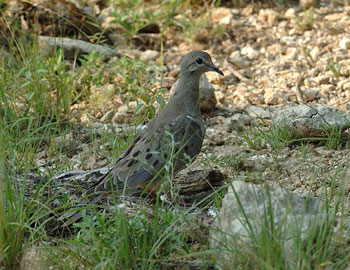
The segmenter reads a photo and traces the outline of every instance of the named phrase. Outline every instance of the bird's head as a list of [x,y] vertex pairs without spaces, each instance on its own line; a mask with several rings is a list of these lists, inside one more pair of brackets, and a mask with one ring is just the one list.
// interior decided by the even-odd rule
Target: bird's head
[[205,73],[206,72],[210,71],[214,71],[218,73],[223,76],[224,75],[222,71],[214,65],[209,54],[203,51],[192,51],[188,53],[182,58],[181,65],[181,72],[200,75]]

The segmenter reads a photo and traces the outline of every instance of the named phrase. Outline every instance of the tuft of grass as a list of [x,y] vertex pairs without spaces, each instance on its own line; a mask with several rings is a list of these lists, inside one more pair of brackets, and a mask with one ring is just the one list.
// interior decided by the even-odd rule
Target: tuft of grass
[[43,204],[43,192],[47,187],[48,183],[35,191],[31,198],[27,200],[25,195],[27,191],[27,178],[19,185],[17,177],[9,175],[5,165],[3,153],[0,158],[1,163],[0,188],[0,209],[0,267],[6,269],[17,269],[24,251],[27,246],[35,245],[47,239],[46,230],[46,226],[51,220],[50,214],[53,214],[49,206],[54,198],[51,198]]
[[[96,266],[96,269],[111,269],[114,267],[125,269],[132,269],[139,266],[135,259],[148,258],[149,246],[145,246],[149,241],[148,237],[152,238],[152,236],[147,237],[144,231],[151,233],[148,222],[143,214],[132,220],[127,219],[125,214],[118,214],[112,218],[107,218],[105,213],[97,216],[95,220],[85,218],[83,222],[79,223],[78,227],[81,231],[79,235],[74,239],[70,241],[67,247],[65,243],[61,243],[62,247],[59,254],[53,254],[53,259],[57,260],[60,269],[67,269],[68,264],[72,268],[72,263],[78,265],[83,265],[89,267]],[[68,260],[61,260],[68,256]]]
[[55,248],[49,248],[49,255],[48,260],[49,264],[55,265],[59,269],[70,269],[80,266],[96,269],[160,269],[165,268],[168,263],[175,261],[179,261],[192,256],[199,256],[188,243],[195,242],[201,243],[206,247],[205,240],[201,239],[201,235],[192,233],[195,228],[192,218],[175,207],[165,208],[159,204],[156,204],[153,215],[143,209],[139,209],[136,214],[127,213],[124,204],[120,203],[113,212],[107,214],[105,211],[93,217],[84,216],[83,221],[75,226],[80,231],[73,239],[66,241],[61,241],[57,240]]
[[306,60],[310,66],[311,67],[313,67],[315,63],[316,59],[313,59],[312,55],[311,57],[311,50],[305,46],[302,46],[302,50],[304,54]]
[[140,0],[135,0],[131,1],[114,1],[116,7],[113,12],[114,22],[118,24],[124,31],[125,38],[130,42],[135,34],[148,26],[154,27],[156,24],[159,28],[159,31],[162,32],[166,29],[173,20],[176,11],[185,10],[188,5],[187,1],[183,2],[178,0],[174,1],[168,0],[159,2],[157,5],[149,5]]
[[268,124],[262,120],[261,125],[257,124],[249,127],[238,133],[238,135],[244,139],[250,148],[257,150],[260,150],[270,146],[274,149],[280,149],[284,147],[293,140],[292,139],[287,129],[282,128],[272,125],[268,127]]
[[307,10],[306,10],[300,18],[298,18],[297,23],[297,24],[302,31],[308,31],[312,29],[314,25],[315,21],[314,10],[315,9],[311,8]]
[[325,136],[311,137],[301,137],[293,135],[290,130],[287,126],[280,126],[272,124],[268,127],[265,126],[269,125],[263,121],[261,124],[257,124],[246,129],[237,134],[246,141],[249,147],[255,150],[260,150],[268,147],[269,146],[276,150],[281,149],[288,145],[293,144],[302,144],[306,142],[323,143],[330,149],[339,149],[345,145],[346,135],[343,131],[344,128],[341,126],[331,125],[323,118],[324,125],[322,127],[322,132]]
[[325,144],[328,149],[340,149],[344,144],[343,134],[342,129],[341,127],[326,127],[324,128],[324,132],[326,135],[325,140]]
[[[183,34],[183,35],[187,40],[192,41],[196,38],[197,34],[200,29],[204,29],[208,27],[209,25],[209,20],[207,14],[208,13],[203,12],[199,17],[193,18],[192,14],[187,11],[187,13],[185,10],[185,12],[178,16],[174,19],[173,23]],[[217,28],[218,32],[220,32],[221,28]],[[199,8],[200,10],[204,8]]]
[[63,59],[64,57],[60,50],[52,57],[44,58],[40,55],[37,47],[34,45],[23,48],[23,52],[20,45],[17,49],[21,51],[20,55],[7,55],[1,63],[1,69],[5,72],[0,72],[0,114],[2,119],[0,123],[3,133],[3,137],[6,142],[5,157],[12,165],[16,164],[18,171],[21,164],[32,164],[34,155],[42,146],[49,143],[52,138],[59,135],[69,129],[70,107],[72,103],[77,101],[79,95],[76,90],[75,76],[68,73]]
[[334,63],[332,61],[327,64],[327,68],[333,73],[336,78],[339,78],[341,75],[340,71],[340,67],[339,65]]
[[119,92],[125,94],[126,103],[128,104],[131,100],[135,100],[138,103],[135,109],[135,115],[145,115],[149,119],[154,117],[156,110],[155,104],[158,104],[162,108],[165,104],[163,97],[165,89],[162,88],[154,89],[154,85],[159,73],[157,65],[150,66],[139,60],[122,57],[114,63],[115,67],[118,72],[116,75],[118,81],[117,90]]
[[[49,57],[42,56],[35,42],[29,43],[14,35],[11,28],[13,35],[9,40],[9,53],[4,55],[0,62],[0,161],[1,165],[0,180],[0,268],[16,269],[26,246],[37,244],[47,238],[46,232],[47,226],[51,221],[53,213],[50,209],[55,196],[53,187],[47,176],[42,178],[35,186],[35,190],[32,182],[29,189],[30,172],[35,164],[35,155],[45,148],[53,166],[47,170],[52,175],[64,166],[59,162],[61,149],[55,147],[51,142],[55,137],[66,134],[70,130],[71,105],[79,100],[87,92],[82,92],[78,86],[88,76],[78,69],[69,69],[64,60],[63,52],[59,50],[53,55]],[[39,170],[38,174],[43,175]]]

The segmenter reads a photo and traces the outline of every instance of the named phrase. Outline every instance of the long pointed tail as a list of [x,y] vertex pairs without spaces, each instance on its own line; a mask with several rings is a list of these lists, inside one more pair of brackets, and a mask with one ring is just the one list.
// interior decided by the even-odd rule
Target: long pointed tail
[[82,200],[78,202],[76,206],[73,208],[64,213],[64,214],[58,218],[59,221],[68,220],[62,225],[60,226],[65,227],[70,225],[78,220],[82,217],[83,210],[87,208],[85,207],[90,204],[94,204],[106,196],[106,193],[102,194],[100,194],[95,196],[90,199],[87,198]]

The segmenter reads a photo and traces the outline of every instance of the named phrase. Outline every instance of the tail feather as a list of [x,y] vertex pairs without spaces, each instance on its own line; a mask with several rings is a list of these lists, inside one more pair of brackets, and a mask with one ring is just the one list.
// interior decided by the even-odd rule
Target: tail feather
[[64,227],[68,226],[70,225],[78,220],[82,217],[83,210],[87,208],[85,207],[90,204],[94,204],[106,196],[105,192],[104,194],[100,194],[90,199],[92,200],[86,199],[84,199],[80,201],[79,202],[75,207],[71,209],[66,212],[61,216],[57,219],[60,221],[65,220],[68,220],[61,226]]

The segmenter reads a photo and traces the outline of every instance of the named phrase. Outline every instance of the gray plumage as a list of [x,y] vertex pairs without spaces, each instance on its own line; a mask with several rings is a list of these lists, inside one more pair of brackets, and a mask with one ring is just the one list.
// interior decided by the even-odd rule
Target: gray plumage
[[[201,116],[199,105],[199,79],[201,75],[208,71],[214,71],[222,75],[223,74],[213,63],[208,53],[201,51],[193,51],[186,54],[181,61],[180,76],[174,93],[170,98],[167,104],[161,112],[149,122],[145,130],[140,133],[125,152],[120,156],[112,168],[106,175],[102,177],[98,183],[87,190],[85,196],[87,198],[79,202],[77,207],[80,208],[89,203],[94,203],[111,193],[112,189],[117,192],[123,192],[130,194],[144,192],[154,192],[163,178],[168,173],[176,173],[185,167],[187,163],[193,161],[200,152],[205,133],[205,128]],[[58,219],[70,219],[63,225],[68,225],[78,220],[81,216],[81,212],[75,209],[71,209]]]

